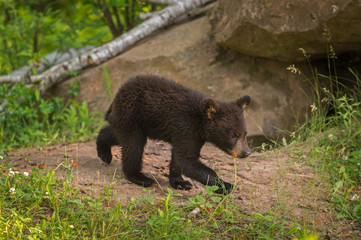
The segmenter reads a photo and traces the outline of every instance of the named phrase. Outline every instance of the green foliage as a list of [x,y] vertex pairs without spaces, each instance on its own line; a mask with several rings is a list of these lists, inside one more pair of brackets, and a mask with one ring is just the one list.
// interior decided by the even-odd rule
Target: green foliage
[[[88,106],[86,102],[79,104],[73,100],[65,103],[63,99],[56,97],[52,97],[48,99],[41,98],[38,90],[29,88],[21,84],[15,85],[11,88],[8,84],[0,85],[0,102],[6,103],[5,107],[0,113],[0,147],[2,150],[49,144],[62,141],[73,141],[77,140],[84,141],[93,137],[99,127],[100,119],[93,114],[89,113]],[[77,95],[78,84],[74,84],[69,91],[72,95]]]
[[327,125],[326,132],[322,133],[322,137],[318,141],[317,146],[311,153],[314,157],[322,159],[322,166],[330,172],[332,181],[334,185],[334,191],[332,195],[332,199],[340,211],[339,217],[344,217],[355,218],[361,222],[361,203],[360,199],[361,171],[361,153],[360,149],[361,143],[361,112],[360,103],[361,99],[355,98],[357,96],[349,96],[345,95],[341,97],[331,96],[330,97],[336,115],[326,117]]
[[159,10],[163,7],[157,5],[135,0],[97,0],[98,9],[98,15],[101,16],[108,26],[114,38],[115,38],[134,27],[142,21],[138,17],[140,13],[148,12],[158,10]]
[[[313,76],[307,80],[313,90],[314,98],[314,102],[311,106],[311,115],[307,117],[307,120],[303,125],[297,126],[295,131],[290,134],[291,138],[291,143],[296,143],[305,140],[311,141],[312,145],[309,151],[309,161],[316,165],[322,170],[329,172],[331,182],[334,186],[334,191],[331,197],[340,212],[339,217],[345,217],[356,219],[361,222],[361,203],[360,198],[361,194],[360,190],[361,180],[361,153],[360,149],[361,143],[361,81],[358,73],[351,69],[348,70],[353,74],[354,78],[347,80],[355,85],[352,89],[345,86],[338,80],[341,78],[334,74],[337,72],[334,64],[335,54],[331,52],[328,61],[328,68],[329,72],[327,75],[319,73],[312,69]],[[304,54],[309,61],[308,56],[303,49]]]
[[[285,221],[285,215],[278,215],[271,211],[264,213],[246,213],[231,195],[225,196],[214,194],[216,187],[208,187],[205,194],[201,193],[187,200],[180,194],[175,193],[170,189],[159,198],[150,192],[146,190],[141,198],[132,198],[130,203],[126,206],[119,203],[114,204],[112,187],[114,182],[105,187],[96,199],[81,193],[74,183],[78,167],[74,161],[67,158],[55,169],[34,169],[30,172],[18,171],[0,163],[0,172],[5,173],[0,176],[0,239],[143,239],[288,239],[295,237],[302,239],[310,233],[305,227],[294,221]],[[61,181],[55,180],[56,171],[65,171],[65,179]],[[176,200],[185,201],[185,205],[176,204]]]
[[75,82],[70,84],[70,89],[66,92],[69,94],[73,96],[74,97],[78,97],[79,93],[80,86],[80,82]]
[[28,1],[0,0],[0,5],[3,11],[0,15],[0,54],[0,74],[6,74],[34,60],[38,60],[47,54],[55,50],[62,51],[72,47],[80,47],[86,45],[98,45],[111,40],[111,35],[107,27],[99,17],[93,10],[96,6],[90,1],[54,1],[50,0],[40,1]]
[[0,0],[0,75],[6,74],[32,62],[36,60],[38,61],[46,55],[54,51],[64,51],[70,48],[78,48],[87,45],[100,45],[109,41],[127,31],[141,22],[138,17],[140,13],[161,9],[161,6],[134,0],[66,0],[58,1],[48,0],[38,1],[32,0],[26,1],[4,0]]
[[[7,173],[0,178],[0,186],[2,194],[0,196],[0,232],[0,239],[22,239],[26,236],[29,239],[52,239],[56,238],[67,239],[76,239],[82,236],[81,228],[74,231],[72,228],[79,219],[85,219],[79,215],[81,210],[85,208],[86,201],[82,202],[76,199],[79,194],[79,190],[74,188],[68,179],[72,175],[68,175],[67,180],[63,183],[65,196],[59,189],[61,186],[54,178],[55,170],[50,170],[45,174],[34,168],[30,173],[26,172],[17,172],[12,169],[7,169],[1,166],[1,171]],[[70,184],[70,187],[65,187]]]

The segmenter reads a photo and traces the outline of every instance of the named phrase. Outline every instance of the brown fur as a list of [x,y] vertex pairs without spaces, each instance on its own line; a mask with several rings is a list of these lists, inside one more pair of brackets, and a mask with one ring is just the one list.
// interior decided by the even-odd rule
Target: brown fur
[[248,95],[231,102],[220,102],[207,97],[203,94],[162,77],[149,75],[140,75],[129,79],[119,90],[106,114],[106,119],[110,124],[99,132],[97,143],[98,156],[106,163],[110,163],[112,158],[110,147],[118,144],[122,149],[122,157],[123,171],[129,180],[140,185],[149,186],[155,181],[141,173],[143,151],[147,138],[166,141],[172,145],[172,154],[169,177],[171,186],[175,188],[188,189],[192,186],[190,182],[183,179],[182,174],[198,181],[205,185],[217,185],[220,193],[229,193],[233,187],[231,183],[223,182],[214,171],[199,161],[200,151],[205,142],[210,142],[222,150],[230,154],[236,153],[240,157],[247,157],[250,153],[246,138],[247,131],[243,114],[243,106],[249,105],[251,99]]

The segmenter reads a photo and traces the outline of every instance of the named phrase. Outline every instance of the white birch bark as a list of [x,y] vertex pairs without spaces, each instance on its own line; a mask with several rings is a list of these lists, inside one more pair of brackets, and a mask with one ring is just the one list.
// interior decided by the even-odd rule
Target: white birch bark
[[149,3],[162,4],[171,5],[176,3],[180,1],[181,0],[147,0],[145,1]]
[[197,7],[213,1],[214,0],[184,0],[182,1],[178,1],[174,4],[164,9],[158,14],[134,28],[127,33],[100,47],[95,49],[89,54],[89,58],[96,64],[99,64],[117,55],[136,42],[140,40],[149,35],[155,31],[170,24],[178,17],[182,15],[186,12]]
[[139,14],[139,19],[144,20],[148,19],[156,15],[160,14],[161,11],[164,11],[164,9],[160,11],[158,11],[143,13]]
[[0,83],[8,83],[21,82],[33,83],[40,82],[39,89],[40,93],[43,94],[52,86],[63,81],[69,77],[68,71],[79,71],[87,67],[100,64],[118,55],[134,44],[138,41],[150,35],[157,30],[171,24],[179,17],[191,10],[195,8],[207,4],[216,0],[149,0],[148,2],[172,4],[157,13],[152,13],[152,17],[146,21],[132,29],[128,32],[115,39],[110,42],[95,48],[73,59],[66,61],[54,66],[38,75],[22,76],[0,76]]
[[18,76],[6,75],[4,76],[0,76],[0,84],[3,83],[16,83],[22,81],[23,77],[24,76]]

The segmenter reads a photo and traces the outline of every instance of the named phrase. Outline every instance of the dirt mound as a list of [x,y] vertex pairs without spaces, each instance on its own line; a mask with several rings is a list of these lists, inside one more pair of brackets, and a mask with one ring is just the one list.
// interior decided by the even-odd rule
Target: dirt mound
[[[356,234],[354,229],[338,219],[326,196],[333,190],[321,180],[319,175],[313,174],[307,166],[295,160],[308,157],[299,152],[296,159],[292,159],[286,150],[279,151],[260,153],[253,153],[249,158],[236,160],[237,182],[236,190],[233,194],[236,202],[240,204],[247,212],[265,213],[270,211],[277,214],[287,213],[296,218],[298,222],[305,223],[317,229],[324,229],[324,234],[336,236],[340,234],[345,238],[344,232]],[[75,182],[83,194],[97,197],[107,185],[113,182],[112,188],[118,201],[127,204],[131,198],[136,198],[145,194],[143,188],[128,181],[122,176],[121,165],[121,154],[118,148],[113,148],[113,162],[109,165],[105,165],[97,156],[94,142],[63,144],[38,149],[28,148],[8,153],[9,159],[3,160],[9,163],[16,169],[22,172],[45,165],[44,170],[57,168],[56,173],[56,178],[63,181],[65,177],[65,168],[60,165],[73,160],[78,166],[74,168]],[[158,183],[147,189],[151,193],[163,198],[170,187],[168,179],[171,145],[161,142],[148,141],[143,158],[144,159],[143,172],[154,177]],[[233,158],[210,145],[205,145],[201,152],[201,160],[216,171],[220,177],[229,182],[235,182],[235,168]],[[192,196],[206,190],[197,182],[191,181],[194,185],[193,189],[189,191],[173,190],[181,194],[185,197]]]

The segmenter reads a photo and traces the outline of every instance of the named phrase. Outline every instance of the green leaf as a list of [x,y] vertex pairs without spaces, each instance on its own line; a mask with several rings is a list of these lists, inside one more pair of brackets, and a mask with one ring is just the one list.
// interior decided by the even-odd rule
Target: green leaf
[[39,102],[40,100],[40,93],[38,89],[35,89],[34,93],[36,101]]
[[206,190],[208,194],[212,194],[213,193],[217,190],[219,189],[219,187],[214,185],[215,186],[206,186]]
[[258,218],[262,220],[265,220],[265,218],[262,214],[258,213],[253,213],[251,216]]
[[270,222],[271,222],[276,218],[273,216],[267,215],[263,218],[266,220]]
[[210,197],[213,202],[219,202],[223,199],[220,197],[216,196],[212,196]]
[[336,181],[333,194],[335,194],[337,191],[343,187],[343,181],[342,180],[337,182]]
[[32,67],[32,71],[34,75],[35,75],[39,74],[37,72],[37,68],[36,67]]

